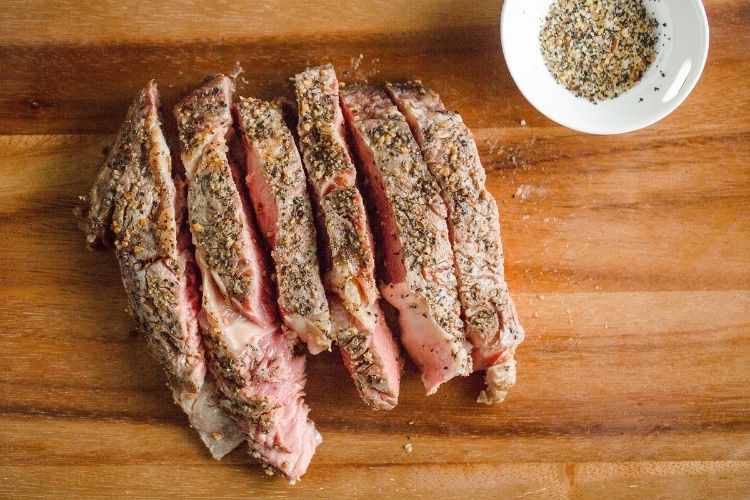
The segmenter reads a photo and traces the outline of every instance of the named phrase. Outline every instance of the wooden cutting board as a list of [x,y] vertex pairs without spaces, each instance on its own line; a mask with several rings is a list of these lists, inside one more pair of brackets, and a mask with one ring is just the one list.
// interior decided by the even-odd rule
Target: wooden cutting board
[[[0,360],[0,496],[298,496],[328,498],[419,496],[527,498],[750,497],[750,57],[750,1],[707,0],[712,44],[705,75],[689,99],[671,116],[647,130],[616,137],[587,136],[561,128],[538,114],[517,91],[503,63],[498,34],[499,0],[383,0],[367,2],[305,1],[162,2],[5,0],[0,9]],[[78,195],[87,190],[134,91],[152,77],[158,80],[167,107],[207,73],[245,68],[237,84],[242,95],[268,98],[288,93],[288,78],[308,65],[334,62],[343,81],[418,78],[440,91],[449,107],[459,110],[475,134],[493,193],[501,206],[507,277],[528,336],[518,353],[518,384],[501,407],[486,407],[473,403],[482,383],[478,375],[452,382],[427,399],[412,366],[406,369],[399,408],[387,413],[372,412],[361,405],[335,353],[309,359],[308,402],[324,440],[304,481],[292,488],[277,478],[267,478],[242,449],[219,462],[212,460],[171,400],[162,375],[132,328],[113,255],[86,251],[72,214]]]

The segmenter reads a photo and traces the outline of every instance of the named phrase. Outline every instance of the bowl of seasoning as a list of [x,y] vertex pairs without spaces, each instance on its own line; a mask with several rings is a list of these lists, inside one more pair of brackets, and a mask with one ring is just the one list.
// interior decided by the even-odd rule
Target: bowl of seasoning
[[501,18],[501,43],[507,66],[517,86],[527,100],[543,114],[557,123],[578,131],[595,134],[619,134],[644,128],[664,118],[684,101],[697,83],[705,65],[709,43],[709,29],[705,10],[700,0],[504,0]]

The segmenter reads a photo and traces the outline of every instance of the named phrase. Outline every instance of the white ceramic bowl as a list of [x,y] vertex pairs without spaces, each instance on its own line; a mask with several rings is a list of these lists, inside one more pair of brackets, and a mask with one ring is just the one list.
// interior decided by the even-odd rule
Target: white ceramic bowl
[[645,7],[659,22],[659,35],[656,58],[637,85],[616,98],[596,104],[575,96],[554,80],[545,65],[538,40],[539,32],[553,0],[504,0],[501,18],[501,43],[507,66],[516,84],[528,101],[542,113],[555,122],[578,131],[595,134],[613,134],[629,132],[651,125],[668,115],[684,101],[698,81],[705,65],[709,43],[709,29],[705,10],[700,0],[644,0]]

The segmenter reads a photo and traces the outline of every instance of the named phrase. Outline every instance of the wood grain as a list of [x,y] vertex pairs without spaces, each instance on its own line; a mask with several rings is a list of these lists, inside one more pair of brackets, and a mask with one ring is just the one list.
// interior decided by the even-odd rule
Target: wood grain
[[[245,71],[237,83],[240,94],[271,98],[290,92],[288,77],[310,65],[331,61],[345,80],[366,79],[377,82],[417,77],[437,87],[447,103],[459,110],[472,127],[510,128],[525,119],[530,128],[551,127],[555,125],[534,110],[518,91],[507,72],[500,48],[498,21],[480,16],[469,26],[447,22],[439,28],[428,29],[416,23],[412,30],[392,33],[368,32],[349,34],[321,31],[309,36],[222,38],[192,42],[90,43],[15,45],[0,45],[3,84],[0,88],[0,133],[25,134],[115,132],[136,88],[154,77],[159,84],[166,108],[207,74],[232,71],[238,62]],[[748,0],[707,1],[712,44],[705,74],[685,105],[650,130],[654,132],[670,130],[673,126],[704,127],[709,123],[716,126],[749,121],[742,111],[750,107],[746,76],[738,68],[747,65],[746,47],[750,46],[750,31],[746,27]],[[10,14],[2,19],[9,28],[17,26]],[[132,18],[132,30],[142,24]],[[499,12],[501,6],[496,3],[493,12]],[[358,67],[356,61],[361,53],[363,57]]]
[[[144,0],[138,0],[122,3],[91,0],[10,0],[5,2],[4,17],[8,26],[0,35],[0,43],[7,45],[36,45],[70,43],[77,44],[146,43],[150,42],[179,44],[220,40],[281,39],[339,34],[392,33],[441,29],[447,26],[467,26],[479,22],[491,24],[499,19],[499,3],[479,0],[449,0],[445,1],[417,0],[406,3],[398,0],[373,0],[368,2],[329,0],[312,2],[269,0],[261,3],[250,0],[238,0],[230,2],[210,2],[191,0],[173,0],[168,7]],[[30,38],[28,30],[35,30],[38,36]],[[55,22],[45,19],[55,15]],[[106,29],[92,29],[97,26],[106,26]]]
[[[177,2],[166,10],[153,3],[6,1],[0,8],[0,356],[7,363],[0,375],[0,496],[30,497],[135,496],[391,497],[668,498],[741,498],[750,496],[750,94],[746,85],[750,64],[750,1],[707,0],[713,44],[704,77],[687,102],[668,118],[644,131],[615,137],[586,136],[561,128],[536,113],[516,90],[502,62],[496,23],[500,2],[427,1],[323,2],[317,10],[302,2]],[[450,107],[460,110],[476,135],[491,190],[501,206],[507,277],[529,337],[519,350],[519,383],[502,407],[488,408],[473,403],[482,381],[477,375],[452,382],[427,399],[413,367],[407,365],[400,406],[388,413],[374,413],[362,407],[336,354],[309,359],[308,402],[325,440],[304,480],[296,488],[266,477],[241,449],[219,462],[212,461],[171,401],[162,376],[132,328],[113,255],[85,251],[72,210],[88,187],[135,88],[155,76],[167,106],[206,73],[231,70],[238,60],[245,71],[238,82],[241,94],[268,98],[288,92],[288,76],[312,63],[333,61],[345,81],[419,77],[439,90]],[[410,455],[402,447],[407,441],[415,446]]]

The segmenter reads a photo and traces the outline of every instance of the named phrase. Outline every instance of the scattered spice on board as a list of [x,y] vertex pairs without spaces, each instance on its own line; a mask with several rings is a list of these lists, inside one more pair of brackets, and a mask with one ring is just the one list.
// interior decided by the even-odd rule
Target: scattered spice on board
[[577,96],[596,102],[616,97],[635,85],[655,58],[658,22],[648,14],[642,0],[554,0],[540,32],[539,39],[545,62],[554,79]]

